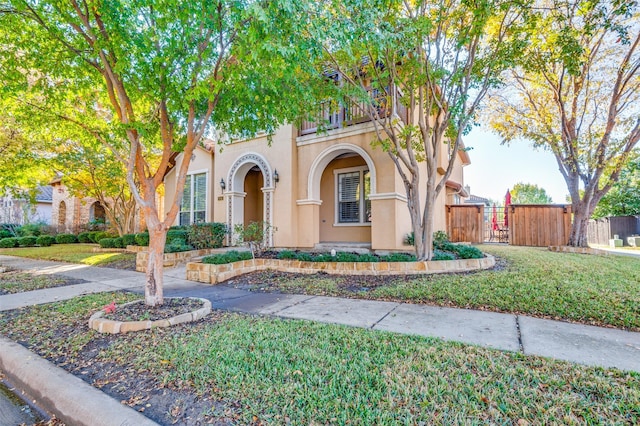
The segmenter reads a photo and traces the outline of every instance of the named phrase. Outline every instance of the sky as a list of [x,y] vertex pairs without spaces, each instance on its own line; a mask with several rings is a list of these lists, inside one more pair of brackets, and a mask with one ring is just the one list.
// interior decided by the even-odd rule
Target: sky
[[507,190],[517,183],[528,183],[535,184],[544,189],[552,198],[554,203],[565,204],[568,193],[565,182],[559,170],[555,158],[551,152],[535,149],[530,142],[524,141],[515,142],[510,145],[500,145],[500,138],[484,128],[477,128],[464,138],[465,147],[472,148],[468,153],[472,163],[464,168],[464,184],[470,186],[472,194],[494,200],[503,200]]

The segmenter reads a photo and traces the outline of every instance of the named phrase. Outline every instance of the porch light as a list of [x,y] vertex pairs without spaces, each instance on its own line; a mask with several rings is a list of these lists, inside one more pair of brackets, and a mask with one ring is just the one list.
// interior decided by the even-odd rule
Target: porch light
[[277,171],[277,169],[275,169],[274,172],[274,180],[276,184],[279,182],[279,175]]
[[226,185],[224,180],[225,179],[221,178],[220,183],[219,182],[222,191],[224,191],[226,189]]

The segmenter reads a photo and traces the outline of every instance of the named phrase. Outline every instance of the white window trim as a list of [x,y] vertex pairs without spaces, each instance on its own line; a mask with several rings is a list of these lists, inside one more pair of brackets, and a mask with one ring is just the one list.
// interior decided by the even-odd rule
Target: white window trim
[[[333,171],[334,175],[334,227],[371,227],[371,222],[353,222],[343,223],[339,222],[339,181],[338,176],[341,174],[355,172],[360,172],[360,177],[362,182],[362,186],[364,189],[364,184],[363,171],[370,171],[368,165],[360,166],[340,169],[336,169]],[[360,211],[364,214],[365,208],[364,204],[365,200],[363,193],[360,202]],[[363,220],[364,216],[362,213],[360,220]]]
[[[205,222],[209,220],[209,212],[210,196],[209,185],[210,187],[209,178],[209,169],[201,169],[197,170],[191,171],[186,174],[186,179],[191,179],[191,189],[193,189],[193,176],[196,175],[205,174]],[[194,208],[193,210],[194,197],[192,196],[190,200],[190,224],[194,224]],[[182,212],[179,209],[176,222],[176,224],[180,226],[180,216]],[[183,189],[183,196],[184,194],[184,187]],[[193,195],[193,192],[190,194]]]

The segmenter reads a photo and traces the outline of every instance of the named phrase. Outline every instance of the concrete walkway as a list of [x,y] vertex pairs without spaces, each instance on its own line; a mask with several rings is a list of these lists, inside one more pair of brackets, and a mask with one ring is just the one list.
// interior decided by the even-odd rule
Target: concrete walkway
[[[223,284],[214,286],[188,281],[182,278],[186,275],[183,267],[165,270],[165,297],[186,296],[203,297],[211,301],[214,308],[246,313],[303,319],[400,333],[435,337],[532,355],[538,355],[593,366],[611,367],[640,372],[640,333],[542,319],[519,315],[401,303],[317,296],[290,295],[252,292]],[[42,274],[57,274],[85,280],[85,283],[50,289],[0,296],[0,311],[72,298],[84,294],[122,289],[143,293],[143,275],[136,272],[0,256],[0,264],[11,268],[29,270]],[[16,347],[0,339],[0,368],[5,370],[4,353]]]

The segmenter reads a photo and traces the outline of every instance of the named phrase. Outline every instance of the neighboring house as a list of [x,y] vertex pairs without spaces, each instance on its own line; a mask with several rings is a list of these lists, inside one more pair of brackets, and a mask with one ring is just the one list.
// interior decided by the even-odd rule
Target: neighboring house
[[469,197],[465,200],[464,204],[482,204],[487,207],[491,206],[491,202],[489,199],[482,197],[476,195],[470,194],[470,189],[467,185],[466,189],[469,194]]
[[[315,123],[303,123],[299,129],[292,125],[283,126],[273,135],[270,147],[265,134],[224,145],[221,152],[212,140],[195,150],[191,158],[181,209],[175,224],[184,225],[200,221],[224,222],[232,229],[235,224],[247,224],[252,221],[265,221],[276,229],[269,241],[270,246],[293,248],[312,248],[322,245],[356,244],[376,250],[408,250],[403,244],[405,237],[412,229],[403,182],[387,153],[370,145],[375,137],[373,123],[362,117],[346,121],[347,112],[343,109],[326,117],[332,129],[320,133]],[[468,195],[464,187],[463,166],[470,163],[467,151],[456,152],[455,169],[437,201],[434,230],[446,230],[446,204],[460,204]],[[175,171],[185,159],[180,154],[176,161],[176,166],[165,178],[165,211],[173,204],[176,181]],[[450,155],[444,150],[439,169],[443,173]]]
[[20,198],[15,198],[10,193],[0,198],[0,223],[23,225],[27,223],[41,223],[50,224],[52,213],[52,190],[51,186],[38,186],[34,203],[30,199]]
[[62,182],[62,178],[56,178],[50,183],[53,189],[52,200],[52,225],[57,232],[62,233],[77,233],[85,229],[90,222],[106,222],[106,217],[104,208],[98,200],[89,197],[81,198],[71,195],[66,187]]

